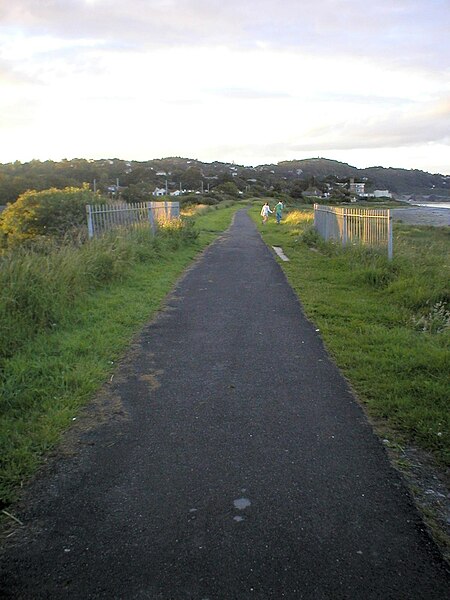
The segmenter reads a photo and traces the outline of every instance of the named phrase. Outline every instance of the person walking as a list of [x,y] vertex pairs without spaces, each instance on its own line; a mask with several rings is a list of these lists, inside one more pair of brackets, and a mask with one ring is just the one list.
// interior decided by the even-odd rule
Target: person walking
[[282,212],[284,208],[284,206],[281,200],[276,204],[275,209],[275,213],[277,224],[280,224],[282,216]]
[[273,212],[270,208],[269,203],[266,201],[261,210],[262,222],[263,226],[267,221],[268,217],[268,215],[273,213]]

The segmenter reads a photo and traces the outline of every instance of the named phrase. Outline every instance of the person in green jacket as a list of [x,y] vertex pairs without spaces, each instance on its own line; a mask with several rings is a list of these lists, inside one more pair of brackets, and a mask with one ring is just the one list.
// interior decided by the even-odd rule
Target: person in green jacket
[[275,209],[275,213],[277,224],[280,224],[282,216],[282,212],[284,208],[284,206],[281,200],[276,204]]

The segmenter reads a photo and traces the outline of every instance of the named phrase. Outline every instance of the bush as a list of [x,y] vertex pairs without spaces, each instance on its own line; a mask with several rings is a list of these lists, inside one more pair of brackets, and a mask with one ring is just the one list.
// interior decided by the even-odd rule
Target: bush
[[81,188],[66,188],[61,190],[53,188],[39,192],[33,191],[28,191],[21,195],[15,203],[11,204],[3,211],[0,223],[0,230],[6,239],[7,245],[16,245],[31,240],[35,240],[46,236],[61,238],[73,230],[78,230],[86,225],[86,205],[94,203],[98,197],[88,189],[87,184]]
[[323,241],[321,237],[313,226],[306,228],[301,237],[301,241],[308,246],[314,248],[322,245]]
[[238,198],[239,196],[239,190],[235,183],[233,182],[226,182],[221,184],[220,184],[214,188],[215,193],[216,192],[220,192],[228,196],[230,196],[234,198]]

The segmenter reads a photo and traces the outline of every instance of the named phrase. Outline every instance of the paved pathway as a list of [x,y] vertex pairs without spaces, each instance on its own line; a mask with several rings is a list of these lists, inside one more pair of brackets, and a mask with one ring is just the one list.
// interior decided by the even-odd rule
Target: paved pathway
[[101,407],[111,407],[109,419],[82,434],[73,454],[57,462],[34,485],[20,517],[26,524],[3,556],[0,597],[20,599],[64,599],[235,600],[258,599],[443,600],[449,590],[448,572],[427,535],[409,497],[344,380],[326,354],[314,326],[305,319],[298,302],[270,250],[266,248],[246,213],[239,212],[231,229],[210,247],[180,283],[166,311],[145,329],[104,396]]

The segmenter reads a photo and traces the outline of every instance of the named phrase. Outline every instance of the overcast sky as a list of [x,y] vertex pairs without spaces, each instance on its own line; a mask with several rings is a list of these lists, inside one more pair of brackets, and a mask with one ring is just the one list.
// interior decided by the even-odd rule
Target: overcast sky
[[363,167],[375,165],[421,169],[450,175],[450,0],[378,0],[371,4],[359,0],[0,0],[0,162],[74,158],[116,158],[143,160],[172,156],[227,161],[250,165],[321,156]]

